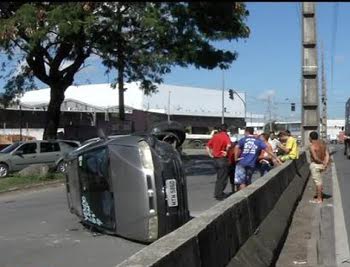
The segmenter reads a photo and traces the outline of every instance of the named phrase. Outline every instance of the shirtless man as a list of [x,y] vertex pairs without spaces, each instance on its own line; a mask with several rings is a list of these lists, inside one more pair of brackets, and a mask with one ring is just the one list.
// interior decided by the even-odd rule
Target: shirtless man
[[316,187],[316,199],[311,201],[311,202],[319,204],[323,202],[323,188],[322,173],[327,167],[329,163],[330,156],[327,148],[326,143],[318,139],[318,133],[313,131],[309,134],[310,140],[310,144],[311,162],[310,167],[311,175]]

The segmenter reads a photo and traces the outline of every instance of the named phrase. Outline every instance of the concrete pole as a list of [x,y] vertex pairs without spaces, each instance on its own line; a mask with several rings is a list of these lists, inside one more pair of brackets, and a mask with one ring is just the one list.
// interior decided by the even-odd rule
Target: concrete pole
[[324,50],[322,45],[322,67],[321,65],[322,73],[322,92],[321,96],[322,112],[322,127],[321,138],[324,140],[328,139],[327,138],[327,92],[325,75],[324,62]]
[[225,84],[224,75],[224,71],[222,71],[222,116],[221,123],[224,124],[224,98]]
[[246,91],[244,94],[244,101],[243,99],[238,93],[238,92],[233,89],[230,90],[234,91],[232,92],[238,96],[238,97],[242,102],[244,106],[244,113],[245,111],[244,116],[245,126],[247,126],[247,108],[246,95]]
[[269,123],[270,131],[273,131],[272,126],[272,102],[271,100],[272,96],[270,95],[268,95],[268,109],[269,119]]
[[245,124],[247,127],[247,103],[246,92],[244,92],[244,100],[245,98],[244,105],[244,109],[245,113],[244,116]]
[[170,105],[171,91],[169,91],[168,94],[168,123],[170,123]]
[[22,141],[22,106],[21,105],[19,106],[20,112],[20,141]]
[[313,2],[302,2],[302,47],[303,45],[302,56],[303,60],[302,65],[302,110],[301,114],[302,128],[301,130],[302,134],[302,145],[307,148],[309,144],[309,135],[311,131],[315,131],[319,132],[320,119],[319,112],[318,74],[317,47],[316,26],[315,3]]

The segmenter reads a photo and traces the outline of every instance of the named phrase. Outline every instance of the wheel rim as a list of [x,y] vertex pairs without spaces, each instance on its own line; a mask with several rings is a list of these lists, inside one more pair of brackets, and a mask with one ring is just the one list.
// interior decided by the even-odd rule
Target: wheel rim
[[6,167],[2,166],[0,166],[0,177],[5,177],[7,175],[7,171]]
[[64,173],[65,172],[65,168],[64,163],[60,163],[58,169],[60,172]]

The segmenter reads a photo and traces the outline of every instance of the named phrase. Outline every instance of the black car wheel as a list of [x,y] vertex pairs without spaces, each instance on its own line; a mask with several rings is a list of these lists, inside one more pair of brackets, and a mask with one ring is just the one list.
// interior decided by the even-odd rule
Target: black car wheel
[[203,144],[200,140],[197,140],[193,142],[193,144],[194,148],[198,149],[202,148]]
[[9,167],[5,164],[0,164],[0,178],[3,178],[7,176],[9,171]]
[[56,170],[58,171],[56,172],[65,173],[66,169],[66,167],[64,161],[60,161],[57,166]]

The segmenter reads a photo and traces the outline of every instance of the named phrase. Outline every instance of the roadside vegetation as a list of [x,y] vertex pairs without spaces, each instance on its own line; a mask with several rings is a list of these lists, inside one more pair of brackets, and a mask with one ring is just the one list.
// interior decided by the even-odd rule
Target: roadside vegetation
[[8,177],[0,179],[0,193],[15,190],[22,189],[37,185],[44,185],[50,183],[64,181],[64,175],[60,173],[48,173],[45,177],[39,176],[26,176],[22,177],[15,173],[13,173]]

